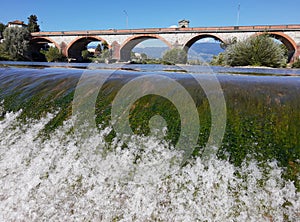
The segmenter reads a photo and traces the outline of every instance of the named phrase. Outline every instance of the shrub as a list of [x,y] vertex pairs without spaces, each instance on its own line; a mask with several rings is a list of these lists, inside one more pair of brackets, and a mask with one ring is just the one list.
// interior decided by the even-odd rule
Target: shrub
[[292,68],[300,68],[300,59],[298,59],[292,64]]
[[90,61],[89,58],[93,56],[92,55],[88,50],[83,50],[81,53],[81,54],[83,61]]
[[45,55],[47,61],[50,62],[61,62],[66,60],[66,59],[62,53],[58,48],[55,47],[51,47],[47,50],[41,50],[41,53]]
[[5,51],[3,47],[3,44],[0,44],[0,61],[6,60],[10,60],[10,56],[9,56],[8,52]]
[[212,62],[211,60],[210,65],[215,66],[221,66],[225,65],[224,56],[224,55],[225,54],[221,53],[218,55],[213,57]]
[[169,63],[176,64],[186,64],[187,62],[187,53],[184,49],[174,48],[173,49],[166,51],[164,55],[163,56],[163,61],[165,61]]
[[267,35],[261,35],[259,36],[251,37],[243,41],[238,42],[232,45],[228,46],[224,53],[224,59],[226,64],[232,66],[259,66],[278,67],[282,67],[286,66],[287,56],[286,58],[286,53],[284,49],[281,44],[274,41]]

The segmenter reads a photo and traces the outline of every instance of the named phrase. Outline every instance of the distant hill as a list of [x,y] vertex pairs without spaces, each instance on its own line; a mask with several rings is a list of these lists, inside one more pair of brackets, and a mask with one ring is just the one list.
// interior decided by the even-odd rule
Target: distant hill
[[163,56],[164,52],[168,50],[168,47],[151,47],[139,48],[137,47],[133,49],[133,52],[138,53],[145,53],[148,57],[149,58],[161,58]]
[[[224,50],[221,48],[219,43],[196,43],[190,48],[189,53],[189,59],[195,60],[195,59],[199,58],[200,60],[202,59],[206,61],[210,61],[214,55],[217,55]],[[168,50],[168,47],[151,47],[139,48],[137,47],[133,49],[134,52],[139,53],[145,53],[150,58],[161,58],[166,50]]]
[[189,59],[193,59],[199,57],[199,55],[201,56],[203,60],[207,61],[211,61],[212,57],[224,51],[220,46],[220,43],[197,43],[193,45],[192,46],[189,51]]

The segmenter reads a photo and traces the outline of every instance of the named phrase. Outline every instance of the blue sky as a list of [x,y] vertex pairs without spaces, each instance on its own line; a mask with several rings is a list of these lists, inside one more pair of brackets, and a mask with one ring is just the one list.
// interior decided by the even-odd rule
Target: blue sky
[[126,15],[123,10],[127,11],[129,22],[129,28],[168,27],[172,25],[176,25],[179,20],[184,19],[190,20],[191,27],[212,26],[229,26],[237,24],[237,16],[238,6],[240,3],[240,25],[286,24],[300,24],[300,15],[297,3],[289,1],[249,0],[216,0],[212,1],[190,0],[177,1],[175,0],[122,0],[113,0],[109,1],[91,0],[80,1],[74,0],[1,0],[1,4],[0,22],[5,23],[18,19],[27,22],[27,17],[32,14],[37,14],[42,31],[77,30],[95,30],[115,28],[116,29],[122,29],[126,28]]

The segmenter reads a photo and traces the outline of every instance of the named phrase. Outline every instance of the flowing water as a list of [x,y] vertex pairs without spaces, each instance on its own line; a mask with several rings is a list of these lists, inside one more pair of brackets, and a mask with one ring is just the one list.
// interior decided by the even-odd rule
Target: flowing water
[[[85,64],[5,63],[0,68],[0,89],[1,109],[0,132],[0,221],[300,221],[300,133],[300,71],[285,69],[259,69],[239,68],[155,66],[147,65],[99,65],[91,67]],[[119,136],[123,128],[116,127],[113,114],[120,110],[127,112],[123,107],[127,98],[132,101],[130,109],[126,115],[132,131],[124,137]],[[186,110],[181,111],[182,106],[195,107],[198,114],[196,118],[184,117],[191,114]],[[200,124],[195,145],[189,140],[196,128],[189,122]],[[177,98],[187,92],[190,96],[185,103]],[[188,131],[179,147],[184,127]],[[206,150],[212,151],[209,156],[204,157]],[[118,97],[124,104],[117,105]],[[126,95],[125,86],[130,89]],[[151,77],[160,78],[157,82]],[[158,90],[161,81],[164,85]],[[135,97],[134,93],[138,92],[139,96]]]

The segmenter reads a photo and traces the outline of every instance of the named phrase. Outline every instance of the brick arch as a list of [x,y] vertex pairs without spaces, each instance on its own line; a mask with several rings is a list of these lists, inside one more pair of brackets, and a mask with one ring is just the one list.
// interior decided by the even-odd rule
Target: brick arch
[[212,38],[223,43],[225,42],[222,38],[216,35],[212,34],[200,34],[198,35],[193,37],[186,42],[183,47],[184,47],[184,48],[188,53],[188,51],[192,45],[198,41],[199,40],[206,38]]
[[292,49],[295,50],[297,49],[297,45],[295,41],[289,36],[284,33],[280,32],[266,32],[268,33],[262,32],[258,32],[260,33],[256,33],[255,36],[261,35],[265,35],[266,34],[280,41],[288,47],[288,49]]
[[46,42],[51,43],[53,43],[54,44],[56,48],[60,49],[60,47],[58,43],[57,43],[52,39],[48,37],[33,37],[30,42],[30,43],[34,43],[36,41],[40,39],[42,40],[46,40]]
[[151,39],[158,39],[165,43],[169,48],[172,48],[172,44],[170,44],[167,40],[160,36],[156,34],[143,34],[141,35],[135,35],[126,39],[122,45],[120,47],[120,60],[123,61],[129,61],[130,59],[130,55],[133,48],[140,43],[146,40]]
[[30,56],[33,61],[46,61],[45,55],[44,55],[40,52],[45,46],[45,44],[50,43],[54,44],[56,48],[61,49],[60,45],[52,39],[48,37],[33,37],[30,41],[31,54]]
[[[71,42],[68,45],[66,49],[66,56],[69,58],[73,58],[79,61],[82,59],[81,56],[81,52],[90,42],[95,41],[107,42],[106,40],[100,37],[96,36],[82,36],[76,38]],[[110,45],[107,46],[110,48]]]
[[267,35],[280,41],[287,47],[288,51],[288,62],[291,62],[293,58],[297,51],[297,47],[298,49],[296,42],[289,36],[284,33],[280,32],[260,32],[253,35],[255,36],[264,35],[268,34]]

